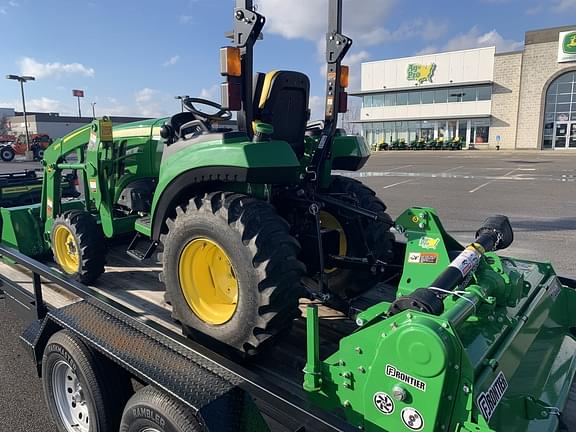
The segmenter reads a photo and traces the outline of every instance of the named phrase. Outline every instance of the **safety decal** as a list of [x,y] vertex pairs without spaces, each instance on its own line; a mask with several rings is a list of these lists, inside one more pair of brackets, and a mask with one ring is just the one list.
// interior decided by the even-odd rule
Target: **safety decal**
[[423,429],[424,425],[424,420],[421,414],[415,409],[411,407],[407,407],[402,410],[401,414],[401,418],[405,426],[409,429],[413,431],[419,431]]
[[89,181],[89,185],[90,189],[92,192],[96,192],[97,190],[97,184],[96,180],[92,179],[90,180]]
[[508,387],[508,383],[505,376],[501,370],[486,392],[480,393],[476,401],[477,406],[486,420],[489,421],[497,407],[501,401]]
[[419,246],[424,249],[429,250],[436,250],[437,247],[440,242],[440,238],[422,237],[421,237],[419,241]]
[[392,398],[387,394],[383,392],[376,392],[373,397],[373,401],[376,408],[385,415],[389,415],[393,413],[395,409],[395,406]]
[[466,276],[479,262],[480,258],[480,254],[474,249],[466,249],[448,266],[458,269],[463,276]]
[[396,379],[405,383],[417,389],[422,391],[426,391],[426,384],[425,382],[403,372],[397,369],[393,365],[387,364],[385,368],[385,374],[390,377]]
[[410,263],[423,264],[436,264],[438,261],[438,256],[440,256],[436,253],[410,253],[408,257],[408,262]]

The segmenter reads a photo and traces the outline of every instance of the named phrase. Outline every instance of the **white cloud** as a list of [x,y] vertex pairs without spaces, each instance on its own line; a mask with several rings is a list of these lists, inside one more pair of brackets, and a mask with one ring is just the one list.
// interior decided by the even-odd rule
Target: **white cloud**
[[[314,41],[323,40],[327,28],[328,0],[259,0],[259,10],[267,19],[266,31],[271,33],[278,34],[288,39],[302,38]],[[353,0],[344,0],[344,14],[343,33],[354,39],[363,40],[367,43],[372,43],[371,39],[362,37],[367,29],[375,29],[371,32],[384,33],[387,31],[381,25],[386,19],[395,0],[363,0],[361,6]]]
[[314,96],[310,96],[309,103],[309,107],[311,111],[311,115],[310,120],[314,121],[315,120],[319,120],[324,118],[324,111],[325,107],[324,106],[325,98],[323,97],[312,95]]
[[220,85],[216,84],[208,88],[203,88],[200,93],[200,98],[206,99],[218,102],[220,101]]
[[4,8],[0,8],[0,15],[5,15],[7,14],[7,10]]
[[180,57],[179,55],[175,55],[171,57],[168,60],[162,64],[164,65],[162,66],[166,67],[174,65],[179,61]]
[[427,46],[416,54],[427,54],[442,51],[453,51],[465,49],[494,46],[498,52],[514,51],[522,48],[523,42],[506,39],[495,30],[496,29],[482,34],[477,26],[473,26],[467,33],[458,34],[441,47],[435,46]]
[[179,18],[179,22],[182,24],[189,24],[194,22],[194,17],[190,15],[180,15]]
[[553,8],[556,12],[563,12],[568,11],[572,12],[576,7],[576,0],[556,0],[554,5]]
[[17,7],[21,5],[17,2],[13,0],[11,0],[7,3],[12,7]]
[[156,94],[159,93],[155,90],[147,87],[140,90],[135,93],[135,99],[137,103],[145,103],[151,101]]
[[66,64],[58,62],[50,63],[41,63],[30,57],[24,57],[18,61],[20,68],[20,73],[24,75],[31,75],[37,78],[58,77],[72,75],[79,75],[89,77],[93,77],[95,73],[94,69],[79,63],[70,63]]
[[26,101],[27,109],[31,111],[46,112],[58,112],[61,107],[61,102],[57,100],[52,99],[45,97],[40,97],[42,98],[32,99]]

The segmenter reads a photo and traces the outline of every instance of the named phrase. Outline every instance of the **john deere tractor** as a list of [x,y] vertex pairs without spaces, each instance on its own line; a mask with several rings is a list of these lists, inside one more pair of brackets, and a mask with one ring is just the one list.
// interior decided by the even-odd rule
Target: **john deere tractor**
[[[331,7],[327,56],[327,90],[325,120],[309,124],[309,78],[303,73],[284,70],[253,74],[253,49],[266,20],[246,1],[238,0],[234,13],[232,45],[221,49],[222,104],[192,97],[182,100],[186,111],[164,118],[116,126],[104,117],[54,142],[45,152],[43,162],[45,172],[41,203],[29,207],[3,208],[3,241],[32,256],[52,251],[56,262],[65,273],[84,283],[93,283],[104,270],[107,239],[131,233],[133,237],[127,253],[140,260],[150,258],[158,246],[167,301],[172,304],[174,318],[181,322],[185,332],[207,335],[244,353],[254,353],[264,343],[287,329],[298,312],[298,298],[307,296],[342,305],[381,280],[393,255],[392,221],[374,192],[356,180],[332,174],[333,170],[359,171],[371,154],[362,136],[349,136],[337,127],[338,113],[347,111],[348,68],[340,64],[353,41],[341,33],[341,10],[336,1]],[[79,171],[83,198],[63,201],[61,183],[63,172]],[[237,128],[227,127],[233,111],[237,112]]]

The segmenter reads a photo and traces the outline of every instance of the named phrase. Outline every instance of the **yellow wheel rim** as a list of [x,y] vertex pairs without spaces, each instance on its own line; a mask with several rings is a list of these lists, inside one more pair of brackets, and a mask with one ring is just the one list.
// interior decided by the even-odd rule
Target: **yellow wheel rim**
[[79,264],[80,260],[79,253],[79,249],[75,238],[71,231],[65,225],[58,225],[54,232],[54,237],[52,240],[55,252],[55,256],[56,260],[64,271],[69,274],[73,274],[79,271]]
[[[319,215],[321,227],[330,230],[334,230],[338,232],[339,236],[339,256],[346,256],[348,248],[346,235],[344,229],[336,217],[329,213],[325,211],[321,211]],[[337,268],[328,268],[324,271],[328,273],[335,271]]]
[[233,317],[237,307],[239,289],[235,271],[227,255],[219,245],[212,241],[204,238],[193,240],[186,245],[180,256],[179,265],[179,279],[182,292],[189,306],[199,319],[207,323],[215,325],[220,325],[225,323]]

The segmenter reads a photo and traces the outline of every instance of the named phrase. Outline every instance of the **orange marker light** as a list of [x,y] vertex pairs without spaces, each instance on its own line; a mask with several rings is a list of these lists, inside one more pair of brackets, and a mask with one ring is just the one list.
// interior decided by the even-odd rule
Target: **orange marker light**
[[221,74],[229,76],[240,77],[241,75],[241,57],[239,48],[231,47],[224,47],[220,49],[220,58]]
[[342,88],[347,88],[349,85],[349,66],[341,66],[340,84]]

